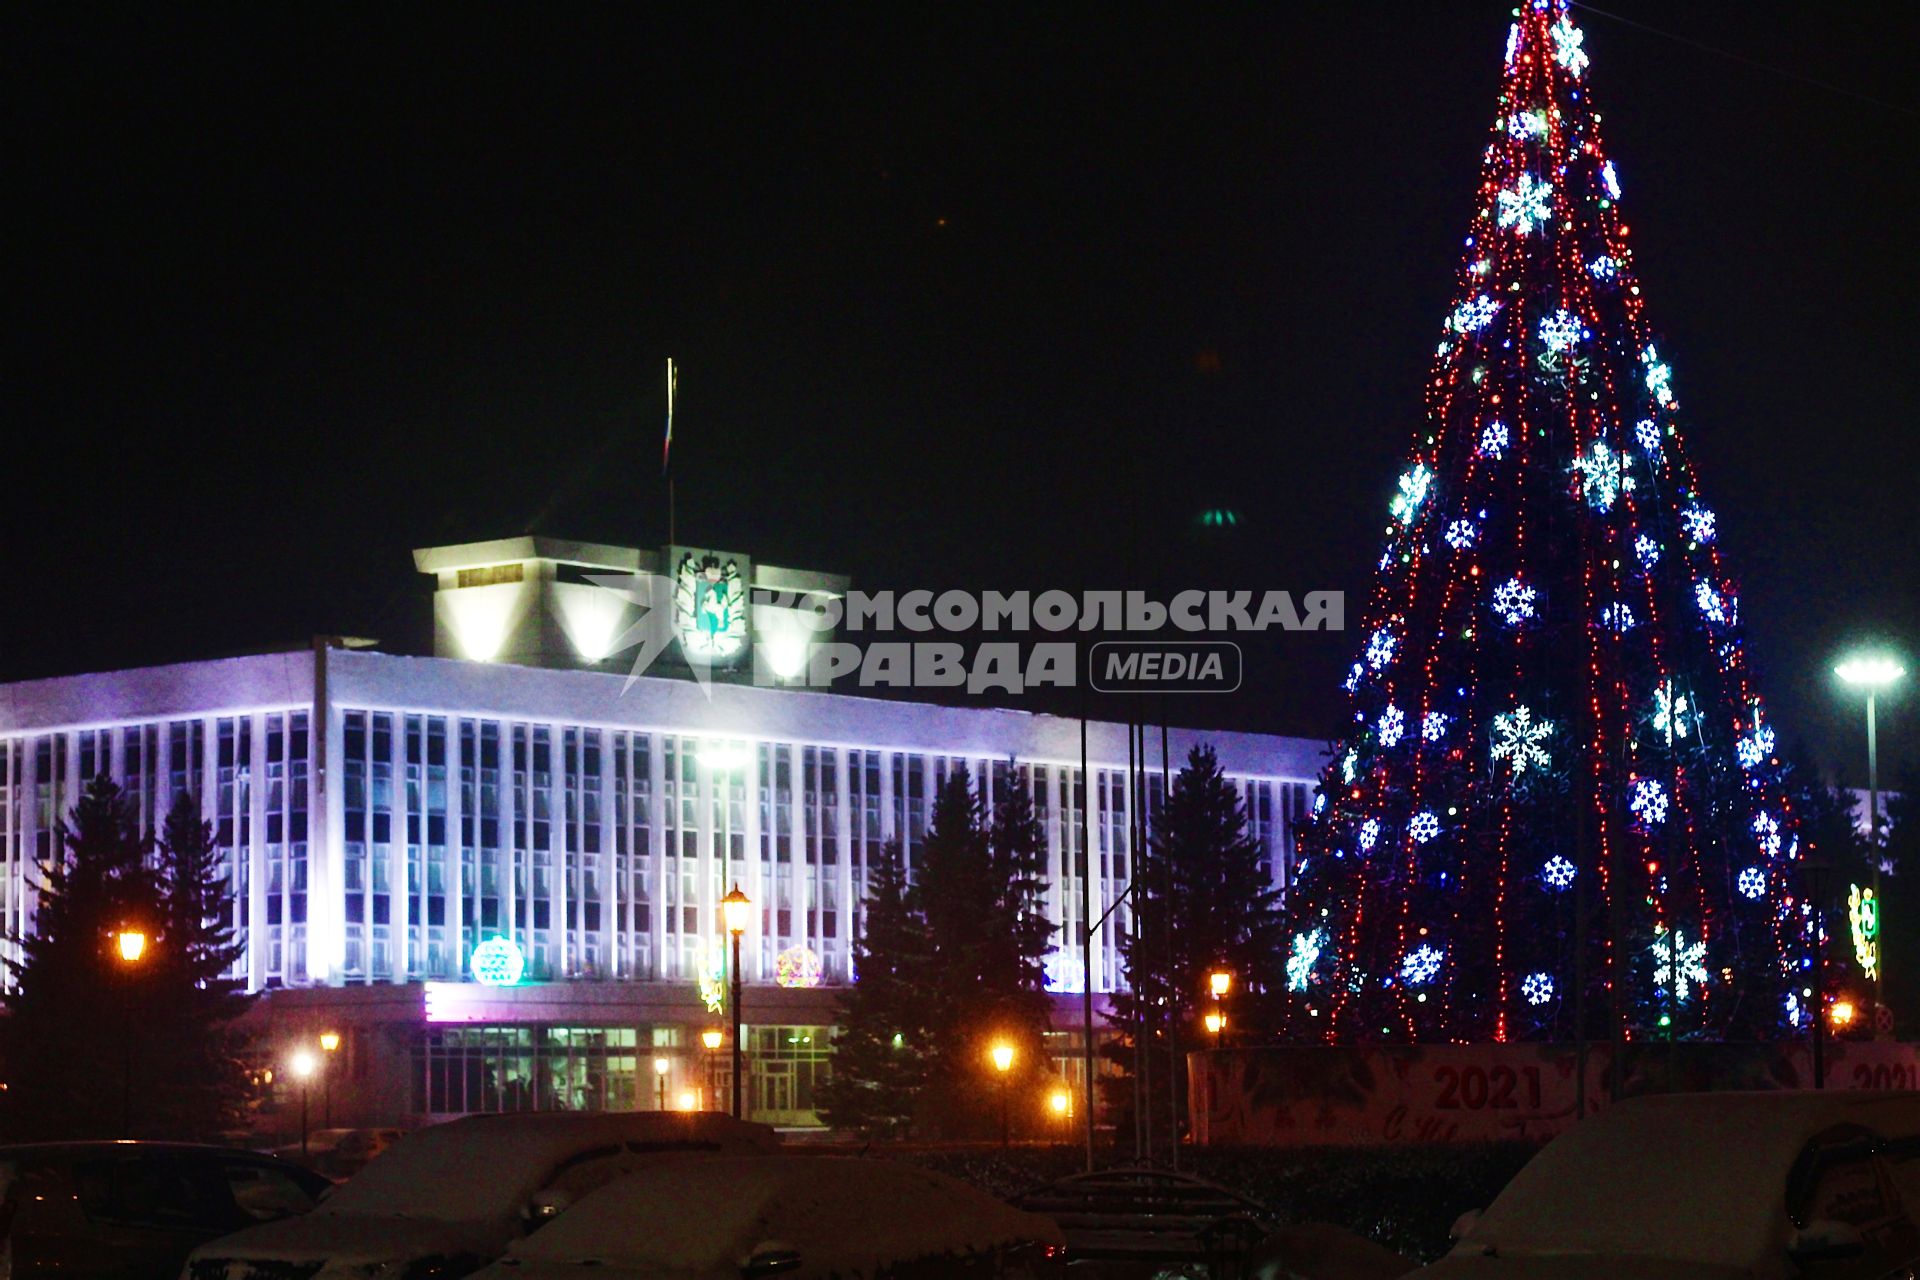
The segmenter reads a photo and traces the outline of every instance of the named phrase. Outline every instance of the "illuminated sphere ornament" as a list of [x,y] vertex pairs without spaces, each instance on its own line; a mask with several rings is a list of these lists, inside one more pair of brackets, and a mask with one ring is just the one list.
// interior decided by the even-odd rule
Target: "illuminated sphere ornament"
[[521,982],[525,971],[525,958],[522,949],[509,938],[496,936],[484,940],[476,946],[470,961],[470,971],[475,981],[483,985],[497,987],[513,986]]
[[814,988],[821,984],[823,972],[822,962],[817,954],[803,944],[783,949],[776,957],[776,983],[783,988]]

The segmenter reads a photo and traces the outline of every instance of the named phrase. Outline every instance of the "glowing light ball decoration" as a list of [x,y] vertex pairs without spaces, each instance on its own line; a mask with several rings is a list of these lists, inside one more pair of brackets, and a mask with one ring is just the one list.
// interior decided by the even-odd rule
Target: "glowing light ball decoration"
[[823,969],[820,957],[805,945],[796,945],[780,951],[776,957],[776,983],[783,988],[813,988],[821,985]]
[[525,957],[521,948],[509,938],[497,936],[483,940],[475,948],[470,961],[470,973],[476,982],[489,987],[506,987],[520,984],[525,974]]
[[1593,55],[1568,0],[1530,0],[1514,9],[1502,79],[1452,296],[1439,321],[1422,406],[1408,405],[1411,444],[1368,507],[1382,529],[1374,585],[1354,617],[1345,740],[1335,743],[1291,867],[1287,1031],[1334,1042],[1606,1039],[1615,1033],[1758,1040],[1802,1033],[1810,924],[1795,902],[1797,822],[1746,648],[1728,535],[1739,523],[1717,507],[1689,452],[1676,371],[1657,339],[1624,208],[1625,168],[1608,153],[1590,88]]

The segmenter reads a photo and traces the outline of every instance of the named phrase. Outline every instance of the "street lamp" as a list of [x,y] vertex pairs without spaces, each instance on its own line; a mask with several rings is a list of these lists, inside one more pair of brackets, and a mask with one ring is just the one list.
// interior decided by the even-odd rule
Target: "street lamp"
[[993,1045],[990,1052],[991,1060],[1001,1079],[1002,1109],[1002,1140],[1003,1150],[1010,1146],[1010,1072],[1015,1056],[1014,1046],[1006,1042],[998,1042]]
[[122,1133],[131,1139],[133,1052],[133,1032],[132,1021],[133,993],[132,970],[145,956],[148,940],[145,932],[124,927],[115,936],[117,954],[126,971],[126,984],[122,991],[122,1042],[123,1052]]
[[669,1059],[663,1056],[656,1056],[653,1060],[653,1069],[656,1075],[658,1104],[659,1109],[663,1111],[667,1109],[667,1098],[668,1076],[671,1065]]
[[742,988],[741,957],[741,940],[751,921],[751,902],[736,883],[720,903],[726,928],[731,938],[731,974],[730,1007],[732,1027],[732,1074],[731,1089],[732,1115],[737,1119],[742,1118],[742,1094],[744,1062],[741,1034],[742,1023],[741,1010]]
[[310,1080],[319,1065],[311,1050],[301,1049],[293,1054],[288,1065],[301,1084],[301,1152],[303,1160],[309,1156],[309,1108]]
[[1070,1090],[1064,1086],[1057,1086],[1050,1091],[1048,1098],[1049,1109],[1064,1131],[1071,1120],[1072,1110],[1072,1095]]
[[[1882,901],[1877,774],[1876,696],[1879,690],[1892,684],[1905,674],[1904,668],[1887,656],[1862,656],[1846,660],[1835,668],[1836,675],[1847,684],[1866,689],[1866,720],[1869,784],[1869,832],[1870,854],[1873,865],[1873,894],[1877,909]],[[1878,1026],[1878,1012],[1882,1005],[1883,964],[1876,963],[1872,980],[1876,1030]]]
[[343,1040],[338,1032],[329,1030],[321,1033],[317,1040],[325,1054],[322,1065],[323,1083],[323,1128],[331,1128],[331,1085],[334,1072],[333,1064],[335,1056]]
[[1204,1019],[1206,1028],[1212,1036],[1216,1051],[1221,1047],[1222,1032],[1226,1024],[1226,1019],[1221,1003],[1232,987],[1232,973],[1224,968],[1217,967],[1208,974],[1208,979],[1213,1009]]
[[705,1083],[703,1096],[708,1100],[706,1104],[710,1108],[717,1104],[717,1089],[715,1067],[716,1055],[724,1040],[724,1034],[719,1028],[709,1028],[702,1032],[701,1040],[707,1052],[706,1057]]

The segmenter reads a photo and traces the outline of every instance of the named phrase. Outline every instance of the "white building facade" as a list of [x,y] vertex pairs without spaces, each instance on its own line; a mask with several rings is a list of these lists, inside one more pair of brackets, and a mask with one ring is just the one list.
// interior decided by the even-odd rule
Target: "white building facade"
[[[675,1100],[716,1086],[696,1047],[723,960],[718,899],[737,883],[759,916],[744,940],[742,974],[769,1014],[767,1041],[802,1046],[816,1075],[832,1022],[832,989],[849,981],[868,869],[884,841],[898,840],[912,870],[940,782],[963,766],[992,798],[1011,786],[1030,790],[1049,842],[1048,914],[1061,928],[1047,974],[1055,993],[1114,990],[1132,861],[1127,730],[1116,722],[1086,724],[1087,772],[1081,773],[1081,722],[1009,710],[957,708],[748,683],[627,675],[618,654],[567,657],[535,644],[524,662],[396,655],[327,641],[301,651],[0,685],[0,924],[16,935],[33,929],[36,865],[51,856],[58,824],[87,780],[103,772],[123,785],[152,829],[180,791],[195,793],[224,853],[249,988],[269,993],[258,1016],[269,1040],[340,1028],[350,1047],[339,1073],[347,1115],[384,1124],[515,1105],[619,1106],[669,1102],[641,1064],[655,1051],[671,1060]],[[1303,739],[1171,729],[1171,769],[1205,741],[1241,792],[1276,884],[1283,886],[1295,822],[1306,810],[1322,746]],[[449,615],[448,594],[511,585],[504,570],[463,561],[519,554],[522,579],[554,581],[580,546],[524,540],[417,553],[440,582],[438,615]],[[525,984],[508,990],[474,984],[469,962],[480,943],[499,937],[525,958]],[[809,1089],[756,1078],[755,1101],[769,1118],[805,1119]],[[1091,976],[1082,973],[1083,890],[1096,920]],[[836,589],[836,579],[760,569],[804,590]],[[1159,794],[1159,732],[1148,734],[1150,795]],[[545,607],[536,589],[513,626],[538,626]],[[597,1081],[541,1095],[557,1053],[560,1079]],[[521,1057],[530,1064],[518,1094],[506,1092]],[[441,648],[458,653],[460,637],[443,624]],[[565,1053],[541,1038],[561,1029]],[[590,548],[589,564],[621,549]]]

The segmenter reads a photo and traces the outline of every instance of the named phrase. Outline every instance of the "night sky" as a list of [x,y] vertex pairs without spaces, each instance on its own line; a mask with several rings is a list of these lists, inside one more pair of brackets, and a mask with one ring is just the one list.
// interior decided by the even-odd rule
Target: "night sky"
[[[412,571],[410,547],[525,532],[657,546],[667,533],[658,459],[666,356],[682,366],[676,439],[681,537],[893,587],[1347,589],[1356,621],[1449,293],[1497,90],[1507,6],[1447,4],[1227,7],[1212,13],[1111,6],[787,6],[663,18],[654,6],[31,6],[5,19],[10,329],[3,515],[9,591],[0,680],[245,652],[330,631],[426,650],[430,582]],[[1858,712],[1827,672],[1849,642],[1884,635],[1912,658],[1920,627],[1920,545],[1912,521],[1920,406],[1916,36],[1889,7],[1622,1],[1581,19],[1645,283],[1777,722],[1824,764],[1863,782]],[[1339,730],[1338,680],[1358,640],[1353,632],[1256,641],[1247,695],[1194,701],[1177,719],[1326,737]],[[1912,680],[1883,710],[1883,774],[1914,758]],[[1239,510],[1237,531],[1195,527],[1207,507]]]

